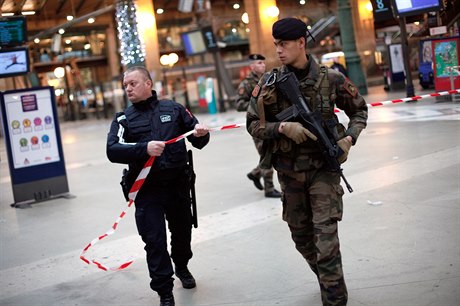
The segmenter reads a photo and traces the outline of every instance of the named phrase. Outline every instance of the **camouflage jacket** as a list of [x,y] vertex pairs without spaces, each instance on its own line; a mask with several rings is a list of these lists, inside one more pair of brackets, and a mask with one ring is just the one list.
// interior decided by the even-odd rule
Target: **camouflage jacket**
[[258,83],[259,81],[259,77],[255,73],[251,71],[249,75],[239,84],[238,89],[238,94],[236,102],[237,111],[247,111],[249,103],[251,98],[251,94],[253,90]]
[[[247,130],[254,137],[265,140],[265,155],[261,161],[261,167],[266,168],[272,165],[279,171],[283,169],[291,171],[300,171],[323,168],[325,162],[321,154],[318,144],[310,139],[298,145],[284,135],[280,134],[278,130],[280,123],[275,116],[293,104],[276,89],[276,82],[271,85],[266,85],[266,80],[274,73],[280,74],[291,71],[287,66],[283,66],[278,69],[274,69],[263,76],[253,91],[247,113]],[[305,71],[297,71],[296,75],[305,75],[299,79],[300,89],[303,95],[310,98],[308,107],[313,111],[319,111],[324,122],[335,125],[337,140],[349,134],[353,139],[353,144],[355,144],[361,131],[366,127],[367,119],[367,106],[365,101],[353,84],[340,73],[332,69],[319,66],[311,57]],[[334,112],[335,107],[342,109],[349,118],[348,128],[340,124]]]

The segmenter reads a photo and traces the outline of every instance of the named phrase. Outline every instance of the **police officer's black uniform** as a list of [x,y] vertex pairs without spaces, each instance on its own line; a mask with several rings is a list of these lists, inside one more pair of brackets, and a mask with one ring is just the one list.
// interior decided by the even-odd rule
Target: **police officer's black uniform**
[[[135,204],[136,210],[135,215],[138,231],[145,244],[148,268],[151,279],[150,287],[160,295],[171,293],[173,286],[173,270],[167,247],[167,239],[165,225],[165,215],[168,222],[168,227],[171,233],[171,255],[177,270],[187,266],[189,260],[192,256],[191,245],[191,230],[192,226],[190,194],[190,185],[186,171],[187,163],[187,153],[184,139],[174,143],[166,145],[162,154],[156,158],[150,172],[136,197]],[[156,92],[152,90],[152,96],[145,101],[137,102],[126,109],[124,113],[117,113],[111,125],[107,142],[107,156],[111,162],[129,164],[128,180],[130,184],[134,182],[146,161],[150,157],[147,152],[147,143],[152,140],[161,141],[172,139],[194,129],[198,121],[192,114],[181,105],[173,101],[167,100],[158,101]],[[196,137],[192,135],[187,137],[194,147],[201,149],[209,142],[209,134],[202,137]]]

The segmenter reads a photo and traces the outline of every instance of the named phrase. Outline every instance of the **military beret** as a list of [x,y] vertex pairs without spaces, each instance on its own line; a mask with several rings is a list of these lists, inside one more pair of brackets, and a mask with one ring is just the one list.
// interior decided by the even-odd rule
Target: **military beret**
[[273,38],[277,39],[286,40],[295,40],[306,36],[307,32],[307,26],[304,22],[299,19],[290,17],[291,18],[287,18],[281,19],[275,22],[272,27],[272,34]]
[[249,60],[265,60],[265,57],[260,54],[252,54],[248,56]]

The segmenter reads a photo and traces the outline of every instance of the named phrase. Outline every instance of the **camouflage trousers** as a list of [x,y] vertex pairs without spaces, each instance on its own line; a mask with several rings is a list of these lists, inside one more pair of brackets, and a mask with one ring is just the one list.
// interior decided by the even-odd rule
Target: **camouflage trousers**
[[342,199],[344,191],[340,184],[340,174],[319,170],[307,171],[309,172],[278,171],[278,177],[283,193],[283,220],[287,222],[296,248],[303,256],[318,279],[321,291],[322,302],[324,306],[346,305],[348,297],[346,285],[344,280],[338,234],[338,222],[342,217],[343,206]]
[[[264,184],[264,190],[266,193],[271,192],[274,190],[273,176],[274,171],[273,168],[267,169],[263,169],[258,166],[256,166],[250,173],[258,179],[263,178]],[[260,157],[264,154],[262,150],[263,140],[261,140],[257,138],[253,138],[254,143]]]

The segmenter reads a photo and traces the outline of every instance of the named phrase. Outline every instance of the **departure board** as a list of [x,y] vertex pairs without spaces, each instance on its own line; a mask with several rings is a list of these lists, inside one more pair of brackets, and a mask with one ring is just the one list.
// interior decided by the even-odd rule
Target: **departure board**
[[25,17],[21,16],[14,16],[10,17],[0,17],[0,46],[15,46],[22,45],[27,42],[26,31],[26,21]]

